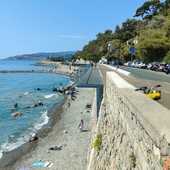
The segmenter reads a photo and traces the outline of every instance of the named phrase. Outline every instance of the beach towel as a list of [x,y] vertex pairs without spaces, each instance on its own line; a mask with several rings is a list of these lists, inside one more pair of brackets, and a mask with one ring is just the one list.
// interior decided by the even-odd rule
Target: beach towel
[[20,170],[30,170],[30,168],[19,168],[21,169],[17,169]]
[[32,167],[43,167],[41,166],[46,167],[50,167],[54,164],[53,163],[47,162],[34,162],[32,165]]
[[44,166],[45,164],[45,162],[35,162],[32,164],[32,168],[34,166]]

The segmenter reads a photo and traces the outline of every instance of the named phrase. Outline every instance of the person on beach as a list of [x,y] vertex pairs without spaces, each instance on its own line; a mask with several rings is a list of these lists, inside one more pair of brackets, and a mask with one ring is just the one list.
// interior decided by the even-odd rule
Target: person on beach
[[71,88],[69,92],[70,94],[71,99],[74,100],[75,97],[74,92],[75,94],[75,89],[73,88]]
[[84,122],[82,118],[78,126],[78,127],[80,130],[81,133],[82,131],[84,126]]

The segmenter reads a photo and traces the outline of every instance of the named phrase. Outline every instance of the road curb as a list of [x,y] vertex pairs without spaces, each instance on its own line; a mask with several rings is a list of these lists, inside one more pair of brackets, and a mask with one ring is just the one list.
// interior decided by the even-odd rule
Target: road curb
[[131,72],[126,71],[119,68],[114,67],[106,64],[102,64],[109,68],[117,71],[121,73],[122,74],[129,76],[131,75]]

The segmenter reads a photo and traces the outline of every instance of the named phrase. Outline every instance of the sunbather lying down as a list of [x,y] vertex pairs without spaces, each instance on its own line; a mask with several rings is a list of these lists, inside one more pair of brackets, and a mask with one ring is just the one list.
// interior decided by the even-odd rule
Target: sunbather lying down
[[49,150],[61,150],[62,148],[62,146],[56,146],[54,147],[50,147]]

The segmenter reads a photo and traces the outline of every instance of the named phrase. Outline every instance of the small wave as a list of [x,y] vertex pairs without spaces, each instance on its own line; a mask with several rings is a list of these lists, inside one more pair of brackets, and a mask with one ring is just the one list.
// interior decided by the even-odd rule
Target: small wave
[[0,151],[0,159],[1,159],[3,155],[2,151]]
[[50,95],[45,95],[44,98],[48,98],[47,99],[52,97],[56,95],[57,94],[48,94]]
[[0,151],[0,160],[3,156],[3,153],[11,151],[19,147],[25,143],[29,141],[29,140],[33,135],[37,133],[37,131],[41,129],[43,125],[47,124],[49,120],[49,117],[47,115],[47,111],[43,112],[42,113],[42,114],[40,118],[38,120],[33,126],[34,127],[30,127],[27,131],[20,135],[20,137],[15,140],[17,141],[10,142],[12,143],[7,142],[2,145],[1,144]]
[[42,126],[48,123],[49,119],[49,117],[47,115],[47,111],[43,112],[43,113],[39,119],[34,126],[33,129],[37,130],[36,131],[42,128]]
[[28,95],[29,92],[25,92],[24,95]]

